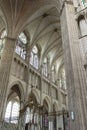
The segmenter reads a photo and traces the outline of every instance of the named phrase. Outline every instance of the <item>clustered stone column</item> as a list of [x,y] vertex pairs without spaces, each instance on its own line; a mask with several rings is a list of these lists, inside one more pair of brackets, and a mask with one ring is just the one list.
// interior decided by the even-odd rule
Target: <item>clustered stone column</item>
[[10,76],[11,65],[12,63],[14,51],[15,47],[16,39],[10,38],[11,37],[6,37],[5,40],[5,46],[4,47],[2,56],[0,66],[0,116],[1,120],[2,120],[4,112],[6,102],[7,96],[7,92],[8,84]]
[[[79,44],[78,33],[77,24],[75,20],[75,15],[73,3],[70,1],[66,1],[64,4],[63,8],[61,12],[61,18],[60,16],[61,22],[62,40],[63,44],[64,60],[65,65],[66,77],[68,93],[69,108],[70,124],[70,130],[86,130],[87,128],[87,105],[86,96],[87,92],[86,87],[86,80],[84,70],[84,65],[83,67],[80,51]],[[74,120],[72,120],[71,116],[71,112],[72,114],[73,112]]]
[[25,124],[26,112],[25,102],[24,101],[20,101],[20,110],[18,123],[18,130],[24,130],[25,128]]

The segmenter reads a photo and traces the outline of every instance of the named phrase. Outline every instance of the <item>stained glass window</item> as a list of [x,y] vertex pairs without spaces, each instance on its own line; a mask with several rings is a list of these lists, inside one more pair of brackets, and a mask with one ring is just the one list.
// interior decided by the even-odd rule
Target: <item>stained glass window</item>
[[26,56],[26,48],[27,40],[26,36],[23,32],[19,35],[18,39],[15,51],[18,55],[20,55],[21,58],[25,60]]
[[7,106],[5,116],[5,121],[8,122],[9,122],[9,119],[11,115],[11,110],[12,102],[10,101]]
[[26,111],[26,116],[25,121],[26,125],[28,123],[38,124],[38,119],[39,121],[38,116],[39,116],[38,113],[39,112],[37,112],[32,109],[31,109],[28,107]]
[[37,70],[38,68],[38,57],[35,53],[34,58],[34,66]]
[[87,0],[81,0],[82,4],[83,7],[87,7]]
[[11,120],[12,123],[17,123],[18,118],[19,114],[19,109],[20,107],[18,102],[14,102],[16,103],[13,103],[12,111]]
[[36,46],[34,46],[32,50],[33,53],[36,54],[37,54],[38,50]]
[[43,121],[42,124],[43,122],[43,127],[47,127],[48,129],[48,115],[44,114],[46,115],[43,115]]
[[24,44],[27,44],[27,39],[24,33],[22,32],[19,36],[20,41]]
[[39,62],[38,64],[39,61],[38,56],[38,50],[36,46],[34,46],[32,50],[30,59],[30,63],[34,68],[38,69]]
[[20,106],[18,102],[14,102],[10,101],[7,106],[5,116],[5,120],[6,122],[17,123],[18,121],[19,112]]

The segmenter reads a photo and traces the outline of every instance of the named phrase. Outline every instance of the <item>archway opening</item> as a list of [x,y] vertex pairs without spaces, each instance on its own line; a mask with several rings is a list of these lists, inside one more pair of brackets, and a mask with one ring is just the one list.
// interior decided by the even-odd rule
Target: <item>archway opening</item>
[[18,123],[19,115],[20,107],[21,93],[19,89],[19,86],[17,85],[15,85],[10,89],[7,100],[7,104],[5,114],[5,120],[4,118],[5,122],[16,124]]
[[45,101],[44,99],[43,104],[43,111],[42,122],[43,130],[48,130],[49,128],[49,122],[48,119],[49,121],[48,116],[48,109],[49,111],[48,106],[46,99]]
[[29,101],[26,109],[25,124],[25,130],[32,129],[40,129],[38,128],[39,126],[39,112],[38,103],[36,98],[34,94],[32,92],[29,97]]

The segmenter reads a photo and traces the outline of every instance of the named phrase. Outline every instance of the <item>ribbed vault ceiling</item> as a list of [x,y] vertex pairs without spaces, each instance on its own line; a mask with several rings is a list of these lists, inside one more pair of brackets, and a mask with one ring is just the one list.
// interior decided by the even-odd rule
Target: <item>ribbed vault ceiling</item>
[[[62,48],[61,31],[60,20],[60,16],[59,12],[62,6],[62,0],[0,0],[0,7],[2,11],[0,11],[0,29],[6,27],[8,32],[8,35],[11,37],[17,37],[20,32],[25,31],[29,38],[30,42],[31,48],[35,45],[37,44],[41,49],[41,60],[43,60],[43,58],[47,56],[51,58],[50,62],[51,64],[56,62],[57,63],[61,62],[62,64],[62,57],[63,53]],[[4,25],[2,24],[5,23]],[[3,11],[3,15],[2,13]],[[2,22],[3,21],[5,22]]]

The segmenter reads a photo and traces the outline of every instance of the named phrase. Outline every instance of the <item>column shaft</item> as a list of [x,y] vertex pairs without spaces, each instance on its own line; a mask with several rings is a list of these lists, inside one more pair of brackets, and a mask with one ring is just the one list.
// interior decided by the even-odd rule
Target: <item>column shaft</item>
[[2,58],[1,56],[0,71],[0,118],[2,118],[4,111],[5,102],[7,97],[6,98],[7,94],[7,91],[8,85],[10,74],[11,66],[13,58],[14,51],[16,40],[15,39],[7,38],[6,36],[5,41],[5,45],[3,51]]
[[61,21],[62,39],[63,43],[64,57],[65,60],[64,61],[65,65],[66,77],[68,93],[69,109],[70,114],[70,118],[71,120],[71,112],[74,112],[75,116],[75,120],[74,121],[70,120],[70,128],[72,130],[77,130],[75,129],[82,130],[86,130],[87,128],[87,122],[86,124],[87,118],[87,110],[86,93],[87,93],[86,86],[86,79],[84,70],[82,62],[82,58],[80,52],[78,36],[78,33],[77,24],[75,20],[74,9],[73,4],[69,2],[70,3],[66,2],[65,1],[65,5],[62,11],[61,16]]

